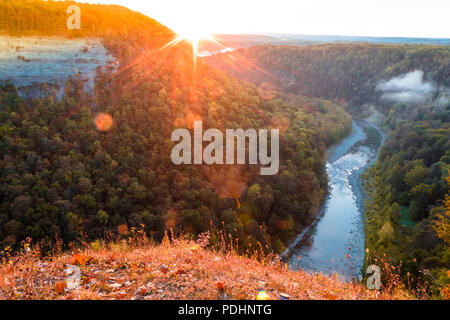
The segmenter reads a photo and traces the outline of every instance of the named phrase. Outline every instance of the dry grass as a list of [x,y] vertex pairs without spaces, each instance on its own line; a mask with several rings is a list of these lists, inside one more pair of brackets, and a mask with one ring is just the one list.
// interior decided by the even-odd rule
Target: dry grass
[[[7,254],[0,265],[0,299],[254,299],[260,289],[264,289],[271,299],[279,299],[281,293],[287,295],[292,299],[409,299],[414,297],[400,287],[387,293],[368,290],[362,285],[342,282],[337,276],[328,276],[320,274],[312,274],[302,271],[292,271],[272,258],[255,257],[251,258],[243,257],[230,250],[223,252],[206,249],[202,242],[179,239],[171,241],[167,237],[162,244],[153,244],[148,242],[145,237],[105,242],[97,241],[66,253],[56,253],[50,257],[42,258],[37,247],[30,250],[26,244],[23,251],[12,256]],[[66,282],[67,277],[66,270],[71,265],[77,265],[81,271],[81,285],[75,289],[69,289]]]

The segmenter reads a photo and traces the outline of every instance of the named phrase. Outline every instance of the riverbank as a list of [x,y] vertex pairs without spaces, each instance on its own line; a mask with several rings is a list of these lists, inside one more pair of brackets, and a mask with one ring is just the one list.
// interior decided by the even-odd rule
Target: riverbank
[[364,243],[364,227],[363,214],[364,196],[361,181],[361,174],[374,163],[383,140],[383,135],[376,126],[362,119],[354,118],[352,131],[349,136],[327,151],[327,173],[329,177],[329,193],[314,222],[302,232],[283,254],[292,269],[304,268],[308,270],[332,274],[336,273],[348,280],[361,277],[361,269],[363,265],[365,248]]

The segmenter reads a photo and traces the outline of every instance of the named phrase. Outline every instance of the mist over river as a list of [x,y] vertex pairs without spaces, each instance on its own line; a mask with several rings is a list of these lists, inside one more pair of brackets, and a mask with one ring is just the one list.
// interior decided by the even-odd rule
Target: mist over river
[[319,210],[317,219],[299,235],[282,255],[292,269],[301,269],[326,273],[337,273],[348,279],[360,277],[364,258],[364,249],[363,188],[361,184],[361,175],[367,167],[373,164],[376,159],[379,149],[383,142],[382,133],[373,125],[363,119],[353,119],[353,131],[349,136],[327,151],[327,160],[326,169],[329,180],[329,193],[324,204]]

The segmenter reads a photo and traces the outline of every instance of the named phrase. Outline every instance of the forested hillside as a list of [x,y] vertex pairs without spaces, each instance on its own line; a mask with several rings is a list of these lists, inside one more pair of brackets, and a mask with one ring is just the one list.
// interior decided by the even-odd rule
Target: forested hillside
[[[351,128],[351,118],[338,103],[322,99],[263,92],[254,86],[232,78],[214,70],[200,61],[193,63],[192,49],[185,41],[170,47],[162,47],[175,37],[173,32],[150,19],[121,7],[80,4],[83,19],[81,31],[64,31],[67,2],[48,2],[27,0],[2,2],[0,10],[2,33],[9,35],[87,37],[99,37],[120,62],[119,70],[98,69],[94,92],[86,91],[81,77],[68,81],[61,98],[51,94],[44,98],[24,99],[11,84],[0,88],[0,202],[0,245],[17,247],[28,237],[33,241],[52,242],[58,235],[66,243],[86,237],[94,240],[108,232],[125,235],[131,228],[143,225],[146,233],[159,241],[167,229],[181,230],[186,234],[195,235],[209,230],[213,235],[211,241],[218,241],[219,231],[224,231],[233,239],[238,239],[242,250],[259,242],[279,252],[304,227],[311,222],[326,193],[327,181],[324,169],[324,153],[327,146],[345,136]],[[177,127],[192,128],[193,120],[203,120],[203,128],[280,128],[280,170],[276,176],[261,177],[257,166],[174,166],[169,158],[174,143],[170,141],[172,131]]]
[[[446,46],[408,45],[343,44],[320,44],[300,47],[292,46],[273,46],[269,45],[236,50],[230,53],[225,53],[205,58],[209,64],[263,87],[274,87],[281,91],[315,97],[320,97],[336,100],[341,99],[346,101],[353,111],[358,113],[364,104],[380,102],[380,94],[376,89],[379,82],[415,70],[422,70],[427,80],[432,80],[445,88],[450,88],[450,49]],[[391,106],[386,104],[387,112]],[[385,105],[380,103],[379,108]]]
[[[90,37],[101,38],[107,47],[113,50],[124,60],[134,55],[139,51],[143,52],[149,48],[159,48],[174,38],[175,34],[171,30],[152,19],[140,13],[132,11],[124,7],[113,5],[98,5],[77,3],[73,1],[12,0],[7,0],[0,3],[0,34],[14,36],[29,36],[74,37]],[[81,29],[71,29],[66,28],[66,22],[69,16],[66,11],[69,6],[75,4],[80,8],[81,18]],[[123,45],[125,40],[128,45]]]
[[[444,287],[449,284],[450,250],[447,242],[439,238],[435,230],[436,221],[443,211],[443,200],[448,188],[445,178],[449,175],[450,151],[450,48],[446,46],[377,45],[361,44],[325,44],[300,47],[272,46],[254,47],[206,58],[210,64],[256,84],[263,90],[276,88],[281,91],[347,102],[349,111],[357,115],[367,116],[375,112],[388,136],[375,166],[366,173],[366,181],[369,198],[366,207],[366,246],[371,253],[381,257],[385,255],[397,264],[402,264],[405,280],[431,283]],[[448,217],[443,223],[449,224]]]

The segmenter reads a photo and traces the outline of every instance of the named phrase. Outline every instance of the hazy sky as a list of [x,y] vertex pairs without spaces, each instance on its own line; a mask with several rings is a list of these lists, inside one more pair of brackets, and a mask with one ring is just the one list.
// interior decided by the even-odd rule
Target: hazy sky
[[407,37],[435,37],[450,38],[450,0],[444,0],[282,0],[149,0],[86,0],[81,2],[120,4],[149,16],[178,32],[182,32],[186,29],[193,30],[201,30],[205,33],[254,33],[261,32],[324,35],[345,35]]

